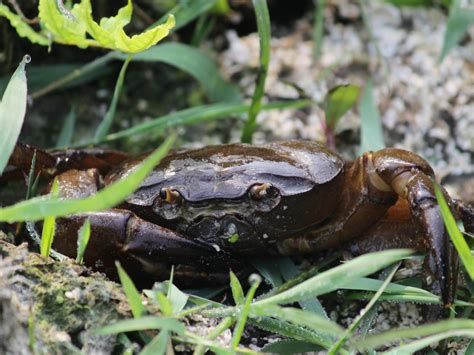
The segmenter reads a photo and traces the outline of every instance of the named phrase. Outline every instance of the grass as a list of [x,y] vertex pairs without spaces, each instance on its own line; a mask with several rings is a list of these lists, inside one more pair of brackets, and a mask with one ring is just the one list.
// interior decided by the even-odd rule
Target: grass
[[[243,330],[249,325],[284,338],[264,348],[272,352],[325,350],[332,354],[347,354],[359,351],[376,351],[392,343],[391,353],[411,353],[443,339],[455,337],[474,337],[474,320],[459,318],[413,328],[409,330],[393,329],[372,336],[370,331],[380,303],[384,301],[440,304],[439,297],[417,287],[405,285],[399,280],[393,281],[394,274],[401,260],[417,258],[408,250],[392,250],[364,255],[334,267],[329,267],[330,261],[306,273],[301,273],[292,261],[284,258],[265,263],[260,260],[253,263],[271,286],[264,285],[259,276],[250,279],[250,286],[246,291],[234,273],[230,274],[230,288],[234,304],[223,304],[180,290],[171,279],[141,293],[122,267],[117,263],[118,274],[134,318],[120,321],[95,330],[96,335],[123,333],[122,338],[126,344],[130,332],[139,335],[143,355],[165,353],[170,343],[180,342],[193,345],[195,354],[203,354],[208,350],[218,353],[256,353],[242,345]],[[60,89],[84,85],[84,78],[101,78],[112,61],[124,60],[107,114],[88,139],[76,140],[73,124],[82,118],[73,110],[64,123],[57,145],[83,147],[98,143],[108,143],[128,139],[147,139],[149,133],[169,136],[170,130],[235,116],[245,120],[241,141],[251,142],[253,133],[258,129],[256,118],[260,111],[290,108],[304,108],[314,103],[310,100],[273,101],[263,105],[265,79],[270,59],[270,19],[265,0],[254,0],[261,45],[260,61],[255,90],[250,103],[243,102],[242,95],[237,88],[222,77],[215,62],[198,49],[184,43],[164,43],[132,56],[114,51],[81,66],[76,66],[67,74],[48,72],[32,94],[36,100]],[[115,122],[127,81],[127,66],[137,62],[164,63],[175,67],[194,78],[211,102],[149,119],[131,127],[114,130],[121,123]],[[89,198],[73,201],[60,201],[55,195],[32,198],[9,207],[0,208],[0,221],[44,221],[41,251],[44,257],[50,255],[56,217],[76,213],[100,210],[116,205],[135,189],[164,155],[172,148],[174,138],[169,138],[129,177]],[[25,59],[13,76],[0,104],[0,133],[1,151],[0,162],[5,165],[19,133],[24,117],[27,97],[26,88]],[[360,101],[363,150],[378,149],[384,145],[379,115],[372,98],[372,85],[369,80]],[[326,119],[332,133],[341,117],[358,101],[359,89],[356,85],[340,85],[329,92],[326,104]],[[337,294],[347,302],[357,301],[367,304],[348,327],[344,327],[329,318],[318,298]],[[445,223],[458,248],[467,275],[473,276],[472,256],[438,188],[437,194]],[[172,31],[201,16],[202,25],[213,15],[211,1],[195,1],[188,5],[181,3],[170,12],[176,16],[176,26]],[[186,329],[187,318],[192,315],[219,320],[218,324],[204,337]],[[474,299],[471,288],[460,287],[455,305],[458,314],[470,315]],[[324,25],[323,13],[325,2],[320,1],[317,9],[314,34],[318,44],[315,50],[315,61],[321,56]],[[81,229],[76,263],[82,263],[90,233],[90,224]],[[227,347],[220,344],[216,338],[231,330],[232,338]],[[29,321],[30,347],[35,348],[33,315]],[[369,277],[379,271],[385,280]],[[457,11],[453,4],[449,22]],[[219,1],[219,9],[226,9],[225,2]],[[450,45],[443,52],[444,57],[454,40],[450,39]],[[464,28],[456,28],[458,38]],[[155,305],[161,310],[157,315]]]

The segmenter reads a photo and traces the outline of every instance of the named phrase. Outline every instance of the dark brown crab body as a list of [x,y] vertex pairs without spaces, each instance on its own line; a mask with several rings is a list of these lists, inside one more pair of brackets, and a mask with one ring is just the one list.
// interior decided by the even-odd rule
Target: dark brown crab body
[[[91,221],[93,234],[86,256],[86,262],[108,273],[114,273],[114,260],[119,259],[137,279],[150,276],[166,277],[171,264],[179,265],[176,275],[189,273],[189,267],[202,269],[200,276],[211,282],[226,275],[229,267],[242,267],[241,261],[250,255],[296,254],[341,247],[351,240],[350,246],[357,252],[407,246],[426,252],[425,265],[427,287],[442,297],[446,306],[454,300],[458,265],[457,255],[445,231],[433,189],[433,171],[426,161],[411,152],[395,149],[387,149],[366,153],[353,162],[346,163],[337,155],[320,144],[304,141],[289,141],[256,146],[236,144],[183,151],[171,154],[162,161],[135,192],[116,208],[108,211],[73,216],[59,219],[54,247],[68,255],[75,255],[77,230],[88,217]],[[100,180],[97,170],[68,170],[58,176],[63,197],[88,196],[98,190]],[[144,157],[124,161],[106,175],[103,180],[106,185],[126,176]],[[468,230],[474,229],[474,213],[461,202],[452,200],[445,194],[453,210],[464,222]],[[87,165],[83,156],[77,159],[68,154],[68,164]],[[54,165],[60,166],[64,160],[58,157]]]

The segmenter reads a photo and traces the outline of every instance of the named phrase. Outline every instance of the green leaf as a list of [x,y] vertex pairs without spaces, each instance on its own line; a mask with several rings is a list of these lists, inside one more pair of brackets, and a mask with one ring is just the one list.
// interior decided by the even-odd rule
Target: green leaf
[[115,323],[95,330],[93,333],[97,335],[101,335],[112,334],[135,331],[153,329],[159,329],[169,331],[173,331],[179,335],[183,335],[185,331],[184,325],[175,319],[162,317],[150,316],[144,316],[139,318],[120,321]]
[[392,270],[370,301],[353,321],[338,341],[333,345],[329,351],[328,355],[335,355],[339,353],[343,345],[347,340],[355,331],[364,318],[368,315],[370,311],[376,304],[378,300],[392,279],[400,265],[399,263],[393,267]]
[[88,244],[90,238],[91,230],[91,226],[90,221],[91,220],[87,219],[86,220],[81,228],[79,229],[78,234],[78,238],[77,242],[78,246],[76,260],[77,263],[82,264],[83,262],[84,254]]
[[444,333],[454,331],[464,332],[474,334],[474,320],[459,319],[446,320],[420,326],[408,328],[390,330],[385,332],[376,334],[369,336],[365,339],[356,341],[355,344],[360,351],[372,349],[375,349],[382,346],[387,346],[391,343],[398,342],[404,338],[413,338],[437,335],[441,335]]
[[102,18],[99,25],[92,17],[92,9],[90,0],[82,0],[81,5],[81,18],[85,23],[87,31],[102,47],[121,51],[127,53],[137,53],[145,50],[154,45],[169,34],[169,31],[175,26],[175,19],[173,15],[169,15],[166,22],[142,33],[129,37],[125,32],[123,28],[130,23],[133,8],[131,0],[128,0],[127,5],[118,10],[117,16],[106,18]]
[[[461,330],[456,330],[444,332],[443,333],[419,339],[408,344],[397,347],[389,351],[382,352],[384,354],[388,355],[409,354],[415,354],[420,350],[426,347],[437,343],[445,339],[456,337],[460,337],[462,339],[470,338],[474,338],[474,330],[463,329]],[[463,354],[469,354],[467,351]]]
[[128,302],[132,312],[134,318],[140,318],[146,311],[146,310],[142,302],[141,296],[130,277],[122,267],[118,261],[116,261],[116,265],[121,284],[127,297]]
[[252,99],[248,114],[248,118],[244,126],[241,138],[242,143],[252,143],[252,137],[257,125],[256,119],[261,107],[261,102],[264,95],[265,85],[270,59],[270,43],[271,37],[270,28],[270,21],[269,12],[266,0],[253,0],[255,11],[260,42],[260,66]]
[[380,115],[373,99],[373,90],[372,81],[368,80],[364,89],[359,108],[361,119],[361,146],[359,150],[359,154],[368,151],[381,149],[385,147],[380,116]]
[[165,354],[168,345],[169,337],[169,332],[162,330],[159,334],[154,337],[142,350],[139,354],[142,355],[158,355]]
[[255,302],[255,305],[274,304],[286,304],[306,299],[333,291],[350,281],[375,272],[395,262],[408,257],[412,251],[401,249],[399,250],[390,250],[362,255],[344,264],[340,265],[313,277],[279,294]]
[[282,354],[307,353],[315,353],[319,351],[322,351],[326,348],[311,343],[299,340],[285,339],[286,340],[281,340],[270,343],[264,346],[261,351],[265,353]]
[[47,46],[50,44],[50,40],[45,36],[40,33],[36,32],[31,26],[22,20],[21,16],[18,15],[10,11],[10,10],[6,5],[0,4],[0,15],[6,18],[15,29],[19,36],[28,39],[31,43]]
[[238,279],[235,274],[231,271],[230,274],[230,283],[233,297],[235,305],[240,305],[244,303],[245,302],[245,298],[242,287],[239,280]]
[[36,221],[49,216],[66,216],[74,213],[98,211],[112,207],[118,204],[138,187],[156,165],[167,153],[171,147],[174,141],[174,136],[171,136],[156,150],[151,154],[130,174],[125,178],[114,183],[92,196],[85,198],[68,200],[50,199],[44,196],[37,197],[26,201],[20,202],[10,207],[0,208],[0,220],[11,223],[17,221]]
[[[241,114],[247,111],[249,107],[247,104],[216,103],[216,104],[198,106],[171,113],[148,121],[127,129],[107,135],[101,142],[107,142],[153,131],[155,134],[163,131],[169,128],[174,127],[202,122],[211,121],[228,118],[231,115],[236,115]],[[262,110],[266,110],[292,108],[300,108],[310,106],[313,102],[310,100],[297,100],[293,101],[281,101],[263,105]],[[85,146],[94,142],[85,142],[80,145]]]
[[310,329],[314,331],[335,336],[344,334],[344,330],[336,323],[318,315],[312,312],[308,312],[300,309],[289,307],[282,307],[274,305],[258,305],[254,304],[250,307],[251,317],[267,316],[290,322],[296,325]]
[[38,5],[39,11],[39,18],[42,25],[50,34],[54,41],[64,44],[75,45],[81,48],[85,48],[91,45],[97,45],[97,42],[86,38],[86,26],[84,22],[81,18],[82,4],[75,4],[70,12],[74,16],[73,18],[66,16],[60,12],[56,1],[46,0],[40,0]]
[[325,102],[325,111],[326,125],[332,130],[334,130],[338,123],[341,117],[355,105],[359,97],[360,93],[360,87],[356,85],[348,84],[344,85],[337,86],[330,90],[326,97]]
[[58,139],[56,144],[56,148],[60,149],[61,148],[66,148],[70,146],[72,141],[72,139],[74,132],[74,128],[76,120],[76,114],[74,108],[72,108],[63,123]]
[[176,314],[182,311],[184,308],[189,298],[187,294],[183,292],[176,286],[171,282],[166,280],[163,284],[168,288],[167,297],[171,303],[172,309],[172,314]]
[[12,76],[4,93],[0,106],[0,175],[2,174],[8,162],[8,160],[13,151],[19,136],[26,112],[27,96],[27,83],[25,71],[25,64],[30,61],[30,56],[25,56]]
[[[207,94],[212,101],[221,102],[242,102],[242,97],[237,87],[227,82],[219,72],[217,64],[199,49],[180,43],[164,43],[156,46],[134,56],[133,61],[162,62],[182,70],[194,77],[200,83]],[[115,58],[121,59],[125,59],[126,55],[119,53],[114,53]]]
[[431,0],[384,0],[387,2],[399,7],[405,7],[403,6],[410,7],[418,7],[433,6],[433,1]]
[[170,14],[174,14],[176,20],[176,24],[172,31],[175,32],[179,29],[186,25],[208,11],[208,10],[212,8],[216,2],[216,0],[194,0],[190,1],[181,1],[156,22],[152,26],[164,23]]
[[115,87],[113,96],[112,101],[108,110],[106,114],[97,129],[95,135],[95,139],[97,142],[106,135],[109,131],[114,119],[119,98],[121,94],[125,76],[126,71],[131,60],[133,56],[128,55],[123,63],[122,67],[119,74]]
[[471,254],[469,247],[458,227],[456,221],[453,216],[447,204],[443,194],[438,184],[434,181],[434,186],[435,192],[445,226],[452,241],[467,272],[472,280],[474,280],[474,258]]
[[[55,216],[47,216],[44,220],[42,231],[41,241],[40,246],[40,254],[45,258],[49,257],[52,245],[54,239],[55,227]],[[57,178],[55,178],[52,185],[51,192],[48,198],[57,198],[59,194],[59,187]]]
[[474,23],[474,9],[471,4],[471,8],[467,7],[470,5],[461,6],[462,0],[452,0],[451,4],[443,42],[443,46],[437,62],[441,63],[452,48],[453,48],[458,44],[465,34],[470,26]]
[[260,284],[261,280],[260,276],[256,275],[251,275],[250,278],[252,278],[252,276],[256,276],[251,283],[251,287],[248,292],[244,303],[238,317],[236,325],[234,329],[232,340],[232,350],[236,351],[240,341],[250,310],[252,300],[258,287]]

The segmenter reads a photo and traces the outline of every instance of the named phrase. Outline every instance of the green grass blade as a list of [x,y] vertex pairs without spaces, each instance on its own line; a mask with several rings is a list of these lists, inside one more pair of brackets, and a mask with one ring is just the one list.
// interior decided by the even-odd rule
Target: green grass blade
[[404,338],[408,339],[422,337],[437,335],[452,331],[463,331],[474,332],[474,320],[460,319],[450,319],[416,327],[390,330],[385,332],[369,336],[365,339],[356,341],[355,344],[357,348],[361,351],[373,349],[399,341]]
[[[145,133],[152,131],[156,134],[170,128],[180,126],[203,122],[229,118],[232,115],[238,115],[244,113],[248,110],[249,106],[247,104],[215,103],[217,104],[205,105],[186,109],[153,119],[128,129],[107,135],[101,142],[108,142]],[[263,106],[261,110],[267,110],[291,108],[295,109],[310,106],[313,102],[310,100],[296,100],[294,101],[280,101],[271,103]],[[93,143],[93,141],[84,142],[76,146],[87,146]]]
[[97,211],[109,208],[118,204],[138,187],[156,165],[167,153],[171,147],[174,141],[174,136],[170,136],[161,146],[145,159],[139,167],[126,178],[120,180],[90,197],[82,199],[66,200],[52,199],[42,196],[18,203],[10,207],[0,208],[0,221],[4,221],[10,223],[18,221],[36,221],[51,216],[64,216],[75,213]]
[[96,329],[93,333],[97,335],[101,335],[112,334],[135,331],[153,329],[158,329],[175,332],[179,335],[183,335],[185,331],[184,325],[175,319],[162,317],[150,316],[143,316],[139,318],[119,321],[113,324],[109,325]]
[[164,23],[167,19],[170,14],[174,15],[176,19],[175,27],[171,29],[171,33],[176,31],[195,19],[209,10],[216,4],[216,0],[193,0],[191,1],[181,1],[174,7],[164,15],[155,23],[152,26]]
[[[349,282],[341,286],[342,289],[356,290],[371,291],[377,291],[382,285],[384,281],[368,278],[363,277]],[[418,295],[435,296],[430,292],[420,288],[391,283],[385,288],[385,293],[400,294],[413,294]]]
[[468,274],[469,274],[470,278],[474,280],[474,258],[471,254],[469,247],[458,227],[456,221],[453,216],[449,208],[438,184],[434,183],[435,192],[445,226],[457,251],[462,262],[465,267]]
[[165,354],[168,345],[169,339],[169,332],[165,331],[161,331],[158,335],[153,338],[143,349],[139,354],[142,355],[158,355]]
[[[251,287],[248,292],[244,303],[238,318],[237,323],[234,330],[232,340],[232,350],[236,351],[240,341],[245,325],[248,316],[250,312],[250,306],[256,291],[261,281],[260,276],[256,276],[253,281]],[[251,277],[252,279],[252,274]]]
[[[41,238],[40,247],[40,254],[45,258],[49,257],[52,245],[54,239],[55,227],[55,216],[49,216],[44,219]],[[54,179],[49,197],[49,198],[53,199],[58,197],[59,191],[58,180]]]
[[110,106],[106,114],[97,129],[95,135],[95,139],[98,143],[109,131],[114,119],[118,102],[122,91],[125,75],[127,69],[129,64],[133,57],[132,55],[127,55],[124,61],[117,80],[115,87],[114,92]]
[[309,353],[315,353],[325,350],[325,348],[314,344],[298,340],[285,339],[270,343],[264,346],[261,351],[265,353],[280,354]]
[[64,121],[56,144],[56,148],[66,148],[70,146],[71,146],[72,138],[74,133],[74,129],[76,120],[76,114],[74,108],[72,108]]
[[270,58],[270,42],[271,38],[270,29],[270,18],[266,0],[253,0],[257,22],[258,31],[260,40],[260,66],[256,82],[256,86],[253,94],[247,120],[242,133],[241,141],[244,143],[251,143],[253,134],[257,126],[256,119],[261,107],[261,101],[264,95],[265,85]]
[[[220,73],[216,63],[204,53],[198,49],[185,44],[177,43],[165,43],[151,48],[134,56],[133,61],[161,62],[175,67],[187,73],[196,79],[201,85],[206,93],[212,101],[219,102],[242,102],[242,97],[237,87],[226,81]],[[121,59],[125,59],[126,55],[116,52],[115,57]]]
[[[382,354],[392,355],[405,354],[414,354],[418,351],[426,347],[437,343],[440,341],[453,337],[474,338],[474,330],[456,330],[452,331],[449,331],[439,334],[423,338],[412,342],[408,344],[397,347],[389,351],[382,352]],[[464,354],[468,354],[467,352]]]
[[359,150],[359,154],[368,151],[381,149],[385,147],[380,116],[379,112],[373,100],[373,89],[372,80],[367,80],[360,103],[359,108],[361,119],[361,146]]
[[347,339],[352,336],[356,329],[364,318],[376,303],[392,279],[400,265],[399,263],[393,267],[392,270],[370,301],[359,314],[354,320],[346,331],[343,335],[333,346],[329,351],[328,355],[334,355],[338,354],[342,346],[346,343]]
[[313,40],[314,44],[314,48],[313,57],[318,60],[322,54],[323,43],[324,29],[324,10],[326,6],[326,0],[315,0],[314,19]]
[[116,261],[116,265],[119,277],[121,283],[125,293],[134,318],[138,318],[142,316],[146,311],[146,310],[142,302],[141,296],[133,282],[129,276],[124,269],[123,269],[118,261]]
[[242,287],[239,280],[238,279],[235,274],[231,271],[230,274],[230,284],[234,301],[236,305],[240,305],[244,303],[245,302],[245,298]]
[[264,305],[258,306],[254,304],[250,308],[250,310],[252,317],[258,317],[265,316],[277,318],[281,320],[287,321],[301,327],[305,327],[316,332],[326,334],[333,336],[338,336],[343,334],[344,330],[336,323],[318,315],[312,312],[308,312],[300,309],[288,307],[283,307],[272,305]]
[[281,293],[256,302],[255,305],[274,304],[285,304],[306,299],[333,291],[339,288],[346,283],[357,278],[371,274],[395,262],[408,257],[412,252],[409,250],[390,250],[363,255],[343,264],[315,276]]
[[79,229],[78,234],[78,238],[77,242],[78,246],[77,251],[76,261],[78,264],[82,264],[85,252],[86,249],[90,238],[91,230],[91,226],[90,221],[91,220],[87,219],[86,220],[81,228]]
[[171,304],[172,308],[172,314],[177,314],[183,310],[188,301],[189,297],[190,296],[183,292],[176,286],[170,281],[165,281],[164,284],[165,288],[168,288],[167,297],[169,300]]
[[[462,7],[462,0],[452,0],[449,12],[449,15],[444,36],[443,45],[440,55],[438,59],[438,63],[442,63],[444,59],[451,49],[453,49],[461,40],[469,28],[474,22],[474,11],[472,8],[468,8],[469,5]],[[466,4],[470,4],[467,1]]]
[[328,349],[332,343],[321,337],[321,335],[308,329],[301,327],[285,321],[268,317],[259,317],[255,319],[249,318],[248,323],[253,325],[263,330],[284,336],[290,338],[303,341],[323,347],[324,349]]
[[25,70],[25,65],[30,62],[31,58],[29,56],[25,56],[12,76],[3,95],[0,105],[0,175],[2,174],[8,162],[8,160],[13,151],[21,130],[26,112],[27,96],[27,82]]

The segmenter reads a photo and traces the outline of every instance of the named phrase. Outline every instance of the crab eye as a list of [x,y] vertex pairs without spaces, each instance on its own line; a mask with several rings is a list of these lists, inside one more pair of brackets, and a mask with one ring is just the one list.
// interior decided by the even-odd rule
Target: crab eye
[[251,197],[255,200],[260,200],[269,195],[272,189],[272,185],[268,183],[264,183],[262,184],[258,184],[251,187],[250,192]]
[[167,202],[168,203],[173,204],[177,203],[181,201],[181,196],[178,191],[174,190],[170,188],[162,188],[159,193],[160,197],[162,200]]

